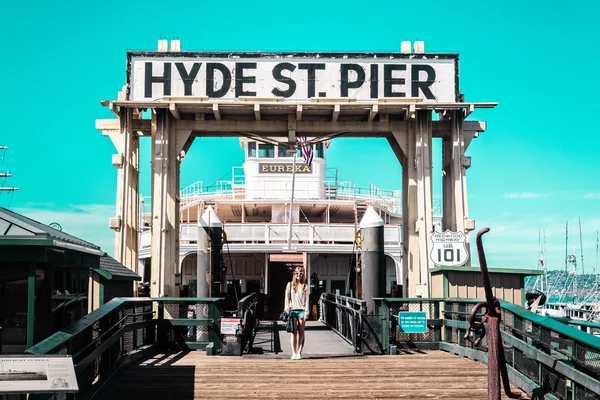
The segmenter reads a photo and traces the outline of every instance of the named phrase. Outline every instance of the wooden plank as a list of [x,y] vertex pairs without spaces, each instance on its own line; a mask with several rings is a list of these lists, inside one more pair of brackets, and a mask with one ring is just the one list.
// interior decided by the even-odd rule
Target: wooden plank
[[320,358],[293,360],[287,358],[258,358],[261,356],[227,357],[210,357],[201,352],[159,354],[127,369],[119,378],[106,397],[113,399],[143,398],[147,400],[171,398],[184,398],[188,399],[211,398],[235,399],[244,398],[290,398],[295,397],[287,383],[291,378],[295,382],[306,382],[306,387],[301,390],[301,398],[306,399],[349,399],[394,398],[417,399],[428,398],[463,399],[487,399],[487,367],[476,362],[440,351],[425,351],[408,355],[382,356],[363,356]]
[[181,118],[179,111],[175,103],[171,103],[169,107],[169,109],[173,117],[178,120]]
[[374,104],[371,108],[371,109],[369,113],[368,121],[370,122],[374,119],[378,112],[379,108],[377,104]]
[[256,103],[258,104],[254,104],[254,107],[255,119],[258,121],[262,120],[261,119],[260,104]]
[[213,112],[216,120],[219,121],[221,120],[221,116],[219,108],[219,106],[216,102],[214,105],[213,103]]
[[339,104],[335,104],[334,106],[334,110],[332,116],[332,122],[337,122],[340,112],[340,106]]

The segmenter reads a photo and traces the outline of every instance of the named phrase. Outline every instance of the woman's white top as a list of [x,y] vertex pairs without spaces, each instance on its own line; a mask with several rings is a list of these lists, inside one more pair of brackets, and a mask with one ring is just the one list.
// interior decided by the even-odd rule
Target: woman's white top
[[298,291],[294,291],[293,288],[292,282],[288,282],[285,293],[285,299],[284,310],[288,308],[295,309],[301,309],[305,311],[306,315],[308,315],[309,309],[309,292],[308,285],[306,285],[307,290],[303,292],[300,283],[298,286]]

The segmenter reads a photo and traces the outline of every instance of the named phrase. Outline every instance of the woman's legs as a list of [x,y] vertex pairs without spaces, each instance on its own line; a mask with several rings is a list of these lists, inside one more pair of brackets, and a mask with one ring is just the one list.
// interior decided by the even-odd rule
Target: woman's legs
[[305,319],[301,317],[298,321],[298,342],[297,353],[299,356],[302,352],[304,345],[305,333],[304,335],[305,327]]
[[[290,335],[291,341],[292,357],[298,353],[297,348],[298,327],[297,321],[294,317],[292,321],[294,327],[293,331]],[[292,318],[291,314],[288,318]]]

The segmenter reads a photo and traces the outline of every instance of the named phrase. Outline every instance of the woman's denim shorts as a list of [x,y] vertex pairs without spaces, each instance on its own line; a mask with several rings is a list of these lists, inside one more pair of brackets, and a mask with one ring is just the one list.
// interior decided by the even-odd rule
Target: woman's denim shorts
[[300,309],[294,309],[296,310],[292,310],[290,314],[292,314],[296,315],[298,319],[303,319],[305,315],[305,311]]

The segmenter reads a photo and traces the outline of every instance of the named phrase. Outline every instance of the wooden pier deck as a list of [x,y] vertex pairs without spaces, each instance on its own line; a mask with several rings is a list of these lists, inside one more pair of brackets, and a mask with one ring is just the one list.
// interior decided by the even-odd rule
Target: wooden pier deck
[[203,352],[182,352],[171,354],[161,354],[125,369],[104,398],[116,400],[142,399],[146,400],[241,399],[435,399],[487,399],[487,367],[479,363],[440,351],[418,351],[411,354],[388,356],[309,356],[302,360],[291,360],[286,356],[258,356],[254,355],[239,357],[206,356]]

